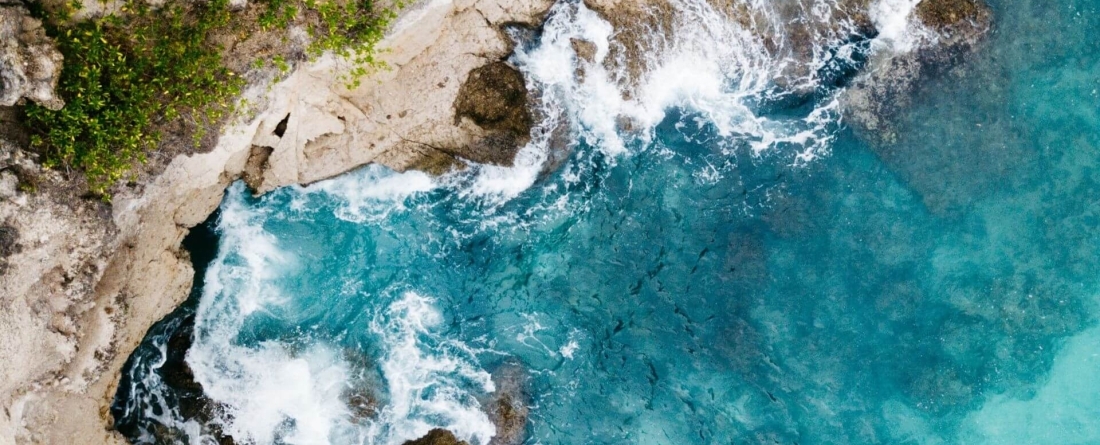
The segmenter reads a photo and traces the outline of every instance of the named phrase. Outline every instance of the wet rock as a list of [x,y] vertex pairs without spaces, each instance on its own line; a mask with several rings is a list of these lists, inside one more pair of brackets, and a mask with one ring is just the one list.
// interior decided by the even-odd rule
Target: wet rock
[[487,130],[487,134],[466,147],[457,149],[457,155],[477,162],[504,165],[511,165],[516,151],[530,140],[530,131],[533,125],[533,118],[528,108],[529,96],[523,76],[518,70],[504,62],[493,62],[473,70],[460,88],[454,104],[456,115],[456,125],[463,119],[468,119],[482,129]]
[[570,41],[572,47],[578,58],[587,63],[593,63],[595,60],[595,56],[597,49],[596,45],[592,42],[576,38],[572,38]]
[[[723,21],[737,24],[751,36],[761,42],[773,60],[791,60],[781,77],[774,79],[779,86],[786,87],[787,78],[801,78],[809,75],[820,43],[830,39],[843,40],[855,35],[872,34],[873,30],[867,11],[870,0],[838,0],[833,7],[822,9],[812,17],[807,17],[807,11],[816,10],[814,2],[802,0],[784,0],[769,2],[766,7],[752,7],[747,2],[707,0],[708,5]],[[626,0],[585,0],[585,5],[610,23],[614,29],[609,55],[604,61],[605,66],[617,79],[624,90],[624,97],[632,97],[630,90],[638,86],[639,82],[675,41],[674,36],[682,35],[681,28],[700,26],[699,7],[684,7],[678,2],[663,0],[645,2]]]
[[451,432],[443,429],[436,428],[430,431],[424,436],[418,439],[407,441],[403,445],[468,445],[467,442],[458,440]]
[[917,16],[923,24],[937,31],[943,31],[953,29],[969,29],[977,31],[988,26],[990,19],[990,13],[989,8],[978,0],[925,0],[917,4],[916,9]]
[[529,393],[529,377],[526,367],[517,361],[509,361],[499,367],[491,375],[496,391],[485,406],[489,418],[496,427],[496,435],[490,440],[489,445],[517,445],[522,444],[526,436],[526,428],[529,415],[529,407],[531,399]]
[[632,88],[638,85],[647,71],[653,68],[648,62],[658,59],[660,54],[664,52],[669,39],[654,38],[654,36],[673,36],[678,15],[675,5],[670,0],[659,0],[644,2],[621,0],[586,0],[585,5],[610,23],[615,31],[604,65],[608,72],[617,77],[617,81],[625,87],[624,96],[630,97]]
[[21,6],[0,6],[0,106],[13,106],[24,97],[50,109],[60,109],[64,104],[55,91],[62,67],[63,58],[52,40],[47,37],[40,21],[32,17],[27,9]]

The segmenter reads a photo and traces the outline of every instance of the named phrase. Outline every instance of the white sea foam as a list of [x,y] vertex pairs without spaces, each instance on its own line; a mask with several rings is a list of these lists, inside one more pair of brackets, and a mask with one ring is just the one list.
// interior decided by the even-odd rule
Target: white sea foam
[[[355,384],[352,367],[335,348],[320,341],[309,340],[294,347],[275,340],[246,345],[239,337],[255,314],[263,314],[286,301],[279,281],[293,275],[297,262],[262,228],[263,214],[244,206],[242,189],[233,191],[223,206],[221,221],[222,248],[207,273],[204,294],[196,313],[196,339],[186,359],[207,396],[223,407],[222,429],[240,442],[264,444],[283,443],[296,445],[342,443],[397,444],[420,436],[432,428],[444,427],[473,444],[486,444],[496,431],[471,392],[484,393],[494,390],[489,374],[478,367],[472,348],[434,333],[443,318],[430,299],[409,291],[374,317],[371,328],[383,350],[378,364],[386,384],[387,403],[374,419],[353,419],[344,396]],[[362,196],[391,197],[405,192],[384,188],[375,192],[362,192]]]
[[356,222],[377,221],[384,219],[393,211],[404,209],[406,200],[413,195],[430,191],[439,186],[437,181],[425,173],[413,170],[403,173],[397,173],[376,164],[372,164],[352,174],[329,180],[323,181],[305,188],[295,199],[302,202],[315,193],[324,193],[343,202],[336,212],[336,216],[342,219]]
[[[669,109],[680,109],[700,115],[734,146],[747,145],[756,154],[780,146],[804,152],[803,161],[826,149],[832,139],[831,128],[838,118],[835,101],[825,100],[807,116],[778,118],[757,115],[751,104],[769,94],[788,70],[791,61],[773,57],[759,37],[701,0],[684,0],[676,3],[679,20],[672,35],[653,37],[661,40],[663,50],[649,58],[643,77],[630,85],[623,83],[626,73],[608,71],[604,62],[609,56],[613,30],[610,24],[579,2],[563,2],[556,5],[545,25],[540,43],[532,49],[518,52],[514,59],[540,92],[547,107],[564,109],[578,134],[614,157],[627,150],[620,125],[628,121],[642,139],[651,139],[654,128],[666,118]],[[572,40],[585,40],[596,46],[594,60],[590,63],[578,58],[572,47]],[[816,79],[785,79],[791,85],[812,86]],[[764,3],[752,2],[751,8],[767,8]],[[577,66],[584,70],[583,77],[575,75]]]
[[379,417],[376,434],[386,440],[380,443],[398,443],[424,435],[432,428],[441,427],[453,432],[458,438],[477,444],[487,444],[495,433],[495,428],[469,391],[471,389],[489,393],[495,390],[489,374],[478,366],[472,349],[460,342],[445,339],[434,332],[444,319],[431,299],[414,292],[407,292],[372,321],[370,330],[379,336],[386,350],[382,358],[382,370],[389,394],[389,400]]
[[871,6],[870,17],[879,33],[874,43],[876,49],[883,49],[901,53],[911,51],[917,47],[921,40],[931,38],[931,34],[924,30],[912,16],[917,5],[922,0],[878,0]]
[[187,361],[206,395],[224,408],[223,430],[242,442],[273,443],[277,440],[290,444],[324,444],[347,416],[347,407],[339,400],[348,375],[347,366],[337,354],[322,346],[294,352],[285,344],[270,341],[254,346],[241,345],[238,338],[250,315],[287,301],[277,284],[280,277],[293,274],[297,261],[280,249],[274,237],[264,231],[258,220],[263,216],[250,211],[242,201],[243,191],[230,192],[223,207],[220,223],[223,239],[219,255],[208,271],[203,295],[196,313],[195,341],[187,355]]

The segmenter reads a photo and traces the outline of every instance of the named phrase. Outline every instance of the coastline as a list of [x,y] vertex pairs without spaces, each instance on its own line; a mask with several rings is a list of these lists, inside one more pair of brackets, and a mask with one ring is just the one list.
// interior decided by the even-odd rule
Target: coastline
[[[151,182],[117,193],[107,219],[100,204],[68,207],[43,202],[46,197],[15,193],[0,207],[0,216],[20,220],[22,239],[37,238],[8,258],[9,271],[0,278],[0,295],[20,296],[0,315],[0,330],[9,341],[0,354],[21,359],[1,368],[0,402],[7,408],[0,417],[0,441],[11,443],[124,444],[125,440],[113,429],[109,409],[123,364],[151,326],[187,298],[194,272],[180,243],[190,228],[204,221],[217,207],[228,184],[245,176],[258,194],[284,185],[312,183],[376,161],[393,169],[424,168],[425,161],[450,167],[458,164],[452,154],[440,152],[435,147],[460,149],[487,133],[464,118],[457,126],[453,104],[465,79],[454,78],[509,55],[512,45],[500,27],[508,24],[537,25],[550,2],[485,0],[477,2],[441,0],[405,9],[381,45],[380,57],[388,66],[364,77],[361,87],[349,90],[341,80],[341,65],[329,56],[302,66],[274,85],[253,85],[243,97],[260,112],[248,121],[228,126],[211,152],[177,156]],[[57,300],[52,311],[35,307],[37,302]],[[285,118],[285,134],[280,138],[274,131]],[[60,321],[54,312],[67,314]]]
[[[114,429],[109,410],[123,365],[149,328],[187,298],[195,271],[181,243],[191,227],[203,222],[220,204],[226,186],[242,178],[259,194],[284,186],[316,182],[374,162],[400,171],[411,168],[439,172],[464,165],[455,156],[476,160],[476,155],[462,152],[493,132],[456,113],[455,105],[470,72],[501,61],[512,52],[512,43],[501,29],[509,25],[538,27],[552,2],[543,0],[433,0],[404,10],[381,45],[380,57],[389,66],[364,77],[361,88],[347,89],[341,79],[342,64],[329,57],[300,66],[278,83],[261,82],[247,90],[243,98],[258,112],[248,120],[227,126],[211,152],[173,157],[163,172],[116,194],[111,208],[99,203],[50,202],[52,198],[13,192],[0,203],[0,220],[19,218],[24,247],[8,258],[9,272],[0,275],[0,294],[11,300],[0,314],[0,333],[12,341],[0,348],[0,356],[21,358],[0,368],[0,402],[7,408],[0,417],[0,441],[16,443],[127,444]],[[846,96],[858,128],[860,119],[876,119],[890,114],[879,108],[915,84],[921,66],[939,59],[927,53],[913,52],[903,57],[879,57]],[[868,132],[889,133],[883,122],[863,123]],[[967,42],[978,39],[987,29],[960,37]],[[630,39],[629,32],[615,38]]]

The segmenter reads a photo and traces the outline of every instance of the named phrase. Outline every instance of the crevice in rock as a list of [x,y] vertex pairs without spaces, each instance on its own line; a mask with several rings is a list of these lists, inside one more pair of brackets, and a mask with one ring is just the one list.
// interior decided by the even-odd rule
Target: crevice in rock
[[285,117],[277,124],[273,132],[274,135],[282,139],[286,131],[289,119],[291,115],[290,113],[287,113]]

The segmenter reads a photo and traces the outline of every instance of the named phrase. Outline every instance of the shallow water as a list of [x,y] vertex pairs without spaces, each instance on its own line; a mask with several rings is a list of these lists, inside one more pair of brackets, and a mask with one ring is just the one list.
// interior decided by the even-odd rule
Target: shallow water
[[[157,368],[174,321],[194,312],[195,341],[186,359],[206,394],[219,403],[217,424],[241,443],[402,443],[438,426],[483,445],[495,434],[480,406],[495,388],[488,372],[515,358],[529,368],[532,405],[527,444],[843,443],[1100,444],[1100,274],[1100,4],[1082,0],[994,2],[996,31],[975,59],[921,85],[915,103],[901,116],[895,144],[871,147],[842,126],[823,93],[815,102],[823,117],[773,118],[763,128],[782,139],[810,128],[813,138],[764,144],[719,91],[675,91],[648,103],[663,106],[660,114],[615,102],[611,107],[653,127],[652,138],[620,136],[592,104],[598,88],[556,83],[548,67],[553,45],[549,33],[514,59],[578,126],[569,158],[549,175],[536,177],[544,153],[528,150],[515,170],[479,167],[438,180],[371,167],[307,188],[285,188],[253,200],[239,184],[229,190],[216,223],[220,247],[192,304],[153,329],[133,359],[114,411],[126,433],[138,442],[211,440],[196,422],[182,422],[173,391],[162,387]],[[349,393],[379,400],[372,416],[356,410]]]

